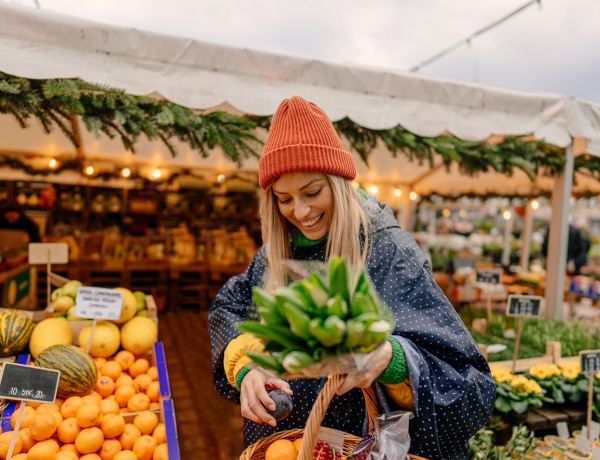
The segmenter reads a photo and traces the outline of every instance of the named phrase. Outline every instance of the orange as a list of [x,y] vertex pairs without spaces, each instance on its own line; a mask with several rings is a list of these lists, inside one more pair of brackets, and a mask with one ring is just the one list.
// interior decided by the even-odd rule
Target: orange
[[36,408],[36,412],[39,413],[45,413],[60,412],[60,408],[57,404],[51,403],[42,403]]
[[121,435],[125,429],[126,422],[122,415],[118,414],[106,414],[103,418],[101,423],[100,428],[104,434],[105,438],[115,438]]
[[152,459],[155,460],[168,460],[168,451],[167,444],[165,443],[161,443],[156,446]]
[[93,357],[94,361],[99,372],[101,369],[107,361],[107,359],[103,357]]
[[132,396],[136,394],[135,388],[131,385],[125,385],[116,389],[114,394],[116,402],[118,403],[121,408],[126,407],[129,400]]
[[19,435],[22,441],[22,447],[21,452],[25,452],[26,453],[36,442],[36,440],[31,437],[29,430],[29,428],[25,428],[20,430],[19,431]]
[[54,439],[48,439],[37,443],[33,446],[29,450],[27,454],[27,460],[55,460],[57,454],[59,450],[59,446],[58,442]]
[[135,379],[138,375],[143,374],[147,372],[150,366],[150,364],[148,360],[144,358],[138,358],[131,364],[128,370],[129,375],[130,375]]
[[53,436],[57,429],[58,423],[56,419],[52,414],[46,413],[36,414],[33,418],[29,427],[31,437],[37,441],[42,441],[48,439]]
[[125,385],[129,385],[133,386],[133,379],[129,374],[123,373],[115,382],[115,387],[118,388]]
[[156,440],[159,445],[163,443],[166,443],[166,427],[164,423],[160,422],[156,427],[152,433],[152,435]]
[[159,420],[157,414],[153,412],[147,411],[143,411],[135,416],[133,423],[140,431],[144,435],[151,435],[154,430],[158,424]]
[[265,453],[265,460],[297,460],[297,452],[295,447],[292,441],[285,439],[279,439],[270,444]]
[[121,451],[122,447],[119,441],[115,439],[105,439],[100,451],[99,450],[99,455],[102,460],[113,460],[117,453]]
[[100,425],[102,415],[99,404],[90,403],[82,405],[77,411],[76,416],[77,422],[81,428],[86,428]]
[[151,402],[150,405],[149,410],[154,410],[152,411],[160,410],[161,407],[160,402]]
[[78,408],[83,404],[83,399],[79,396],[72,396],[67,398],[61,407],[61,413],[65,419],[71,417],[75,417]]
[[[29,427],[34,416],[37,415],[36,409],[28,405],[26,405],[23,411],[23,413],[19,428],[20,429],[27,428]],[[20,406],[11,416],[10,420],[11,422],[11,428],[14,429],[15,427],[17,418],[20,411]]]
[[99,393],[94,390],[88,394],[83,396],[82,397],[82,401],[84,404],[89,403],[94,403],[99,404],[99,403],[103,398]]
[[57,412],[51,412],[50,415],[51,415],[56,419],[58,426],[64,419],[64,418],[60,412],[56,411]]
[[110,376],[99,376],[96,384],[94,390],[102,396],[102,398],[106,398],[114,392],[115,388],[115,382]]
[[127,350],[120,350],[114,357],[114,361],[118,363],[121,367],[123,371],[127,371],[131,365],[136,359],[134,354]]
[[11,460],[27,460],[27,454],[25,453],[18,453],[20,454],[13,455],[11,458]]
[[138,393],[139,392],[146,393],[148,388],[153,381],[151,377],[148,374],[145,373],[137,375],[134,379],[134,387]]
[[64,444],[60,447],[59,451],[69,451],[74,453],[79,457],[80,454],[79,453],[76,449],[74,444],[72,443],[68,443],[70,444]]
[[158,370],[156,366],[150,366],[147,372],[146,373],[151,376],[151,377],[154,381],[158,380]]
[[55,457],[55,460],[77,460],[80,458],[79,457],[75,452],[67,450],[59,450]]
[[146,394],[142,393],[137,393],[130,397],[127,403],[127,409],[131,412],[138,412],[148,410],[150,406],[150,398]]
[[100,403],[100,407],[102,414],[118,414],[120,411],[120,407],[119,405],[114,398],[110,399],[103,399]]
[[101,375],[107,376],[113,379],[115,382],[121,374],[122,374],[124,370],[121,366],[117,361],[112,360],[105,363],[100,370]]
[[150,399],[151,402],[158,402],[160,398],[160,393],[159,382],[157,381],[152,381],[146,390],[146,393]]
[[88,453],[90,454],[81,455],[83,456],[79,457],[79,460],[101,460],[101,457],[96,453]]
[[136,440],[141,437],[141,433],[137,427],[131,423],[126,423],[123,433],[119,436],[119,440],[122,446],[123,450],[131,450],[133,447]]
[[133,448],[133,453],[137,456],[139,460],[152,460],[152,457],[157,444],[156,440],[151,436],[147,435],[143,435],[135,441]]
[[114,460],[138,460],[137,456],[130,450],[122,450],[121,452],[117,453],[113,459]]
[[[14,432],[15,431],[8,431],[0,434],[0,459],[6,459],[11,442]],[[17,454],[21,452],[23,446],[23,442],[21,437],[17,434],[16,439],[14,444],[12,453]]]
[[[43,402],[39,401],[27,401],[26,404],[27,406],[31,406],[32,408],[37,409],[38,406],[39,408],[39,405],[44,404]],[[32,363],[31,365],[33,365]]]
[[302,444],[303,438],[301,437],[296,439],[293,442],[294,446],[299,454]]
[[89,454],[98,451],[101,447],[104,441],[104,435],[101,429],[97,427],[90,427],[88,428],[84,428],[77,436],[74,443],[77,451],[83,454]]
[[61,422],[57,430],[57,436],[60,441],[66,444],[74,443],[76,437],[79,433],[81,431],[81,427],[79,426],[75,417],[70,417]]

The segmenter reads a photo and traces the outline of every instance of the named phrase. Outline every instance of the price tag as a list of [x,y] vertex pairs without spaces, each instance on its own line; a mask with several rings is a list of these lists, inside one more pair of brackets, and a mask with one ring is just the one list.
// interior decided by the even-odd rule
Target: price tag
[[580,368],[582,373],[590,372],[593,373],[600,371],[600,350],[585,350],[579,352],[580,360]]
[[80,286],[77,291],[76,300],[75,315],[80,317],[92,319],[101,319],[112,320],[119,319],[121,312],[123,299],[123,295],[121,291],[115,289],[94,287],[84,286]]
[[64,264],[68,263],[68,243],[30,243],[28,247],[28,263],[32,265],[39,264],[46,264],[50,263],[55,264]]
[[501,269],[476,269],[476,282],[479,282],[493,284],[500,284],[501,281],[502,271]]
[[512,316],[535,317],[539,316],[542,299],[540,296],[520,295],[509,295],[507,301],[507,316]]
[[52,403],[55,401],[60,375],[60,371],[51,369],[46,369],[27,365],[12,363],[4,363],[0,371],[0,397],[11,399],[28,401]]

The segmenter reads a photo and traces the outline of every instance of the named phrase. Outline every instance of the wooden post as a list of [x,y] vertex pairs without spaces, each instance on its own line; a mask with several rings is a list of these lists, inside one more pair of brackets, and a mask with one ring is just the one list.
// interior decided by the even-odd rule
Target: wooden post
[[515,344],[513,359],[512,371],[513,375],[515,372],[517,359],[518,357],[518,351],[521,338],[521,336],[523,328],[523,317],[519,317],[517,333]]

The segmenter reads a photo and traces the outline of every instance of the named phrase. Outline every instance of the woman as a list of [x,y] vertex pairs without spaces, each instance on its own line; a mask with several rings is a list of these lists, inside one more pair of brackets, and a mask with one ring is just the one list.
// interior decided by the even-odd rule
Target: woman
[[[350,185],[357,172],[352,157],[344,148],[329,118],[317,105],[295,96],[282,102],[274,116],[259,164],[259,184],[266,192],[261,204],[263,246],[257,251],[246,272],[229,280],[216,296],[209,314],[215,387],[222,396],[241,405],[241,413],[245,417],[244,442],[245,447],[277,431],[304,427],[314,401],[326,379],[295,379],[286,381],[259,367],[253,367],[244,351],[261,349],[260,342],[236,329],[236,322],[256,316],[251,299],[252,287],[259,285],[271,290],[284,284],[287,277],[284,261],[288,259],[324,261],[335,255],[344,256],[352,265],[365,264],[382,300],[395,312],[397,326],[365,373],[350,375],[331,402],[322,425],[364,437],[366,413],[361,389],[378,382],[383,385],[386,402],[392,407],[411,411],[416,415],[410,422],[411,452],[429,459],[468,459],[468,439],[489,420],[495,397],[495,385],[486,362],[463,323],[434,280],[427,259],[412,237],[399,227],[390,209]],[[264,407],[275,408],[266,390],[280,388],[293,397],[294,409],[289,417],[277,423]]]

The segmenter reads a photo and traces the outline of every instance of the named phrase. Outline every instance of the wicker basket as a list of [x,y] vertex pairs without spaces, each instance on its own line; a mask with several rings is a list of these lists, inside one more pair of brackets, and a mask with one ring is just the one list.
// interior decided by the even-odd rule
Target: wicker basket
[[[295,429],[278,432],[259,440],[245,449],[240,456],[240,460],[264,460],[266,451],[273,442],[280,439],[287,439],[291,441],[303,437],[302,447],[297,460],[312,460],[313,451],[317,440],[318,430],[333,396],[345,379],[345,375],[335,374],[328,379],[313,405],[304,429]],[[374,419],[378,416],[377,400],[373,388],[363,389],[365,398],[370,429],[372,428]],[[347,456],[358,443],[364,439],[344,432],[344,438],[342,450],[342,455]],[[421,457],[410,454],[410,460],[427,460]]]

